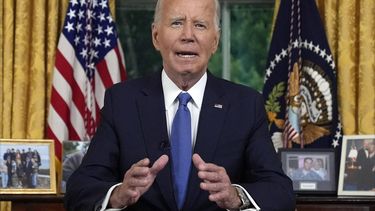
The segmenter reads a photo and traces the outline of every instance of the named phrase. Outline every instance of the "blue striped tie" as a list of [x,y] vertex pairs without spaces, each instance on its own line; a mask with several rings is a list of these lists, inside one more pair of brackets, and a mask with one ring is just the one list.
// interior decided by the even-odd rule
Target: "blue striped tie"
[[187,93],[183,93],[181,92],[178,97],[179,101],[179,106],[174,118],[172,126],[171,135],[171,150],[173,170],[175,197],[177,201],[178,208],[182,209],[186,195],[187,186],[188,182],[190,169],[191,165],[192,152],[191,125],[191,119],[190,112],[186,104],[191,100],[191,96]]

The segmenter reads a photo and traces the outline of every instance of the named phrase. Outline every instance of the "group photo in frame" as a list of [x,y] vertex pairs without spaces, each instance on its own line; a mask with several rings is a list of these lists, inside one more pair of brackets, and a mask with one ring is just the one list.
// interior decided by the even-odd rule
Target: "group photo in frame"
[[86,153],[90,144],[90,141],[80,141],[70,140],[66,140],[62,142],[63,148],[63,152],[62,161],[63,159],[62,168],[61,189],[61,193],[65,193],[66,191],[66,184],[69,178],[72,174],[80,165],[84,156]]
[[292,180],[293,184],[293,188],[296,193],[307,194],[335,194],[337,189],[337,183],[335,159],[335,151],[332,149],[279,149],[279,154],[282,164],[283,170],[288,177]]
[[367,196],[375,196],[375,135],[343,135],[343,140],[340,164],[339,184],[338,189],[338,195]]
[[53,140],[25,139],[0,139],[0,154],[1,158],[0,169],[0,192],[7,194],[47,194],[56,193],[56,182],[55,161],[54,144]]

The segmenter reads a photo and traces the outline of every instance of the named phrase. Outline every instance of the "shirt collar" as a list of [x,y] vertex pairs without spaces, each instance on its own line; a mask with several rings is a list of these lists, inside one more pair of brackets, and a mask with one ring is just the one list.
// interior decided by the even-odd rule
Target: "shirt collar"
[[[177,85],[168,77],[164,69],[163,68],[162,75],[162,84],[164,96],[165,108],[168,109],[175,101],[180,92],[183,92],[183,90],[179,89]],[[192,98],[192,103],[199,109],[200,109],[202,104],[204,92],[207,80],[207,72],[204,73],[204,74],[196,84],[187,91],[185,92],[188,92]]]

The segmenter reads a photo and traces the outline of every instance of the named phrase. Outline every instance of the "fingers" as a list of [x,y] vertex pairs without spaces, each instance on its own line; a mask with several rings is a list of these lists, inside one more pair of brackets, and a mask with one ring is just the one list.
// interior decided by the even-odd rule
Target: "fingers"
[[199,170],[198,173],[198,177],[204,181],[205,181],[213,183],[219,183],[226,182],[228,177],[224,168],[220,167],[216,168],[215,167],[215,171],[209,171]]
[[164,168],[168,161],[168,156],[166,155],[162,155],[156,160],[151,168],[149,167],[150,161],[148,158],[143,159],[136,163],[132,165],[132,166],[126,174],[125,176],[127,179],[127,184],[132,187],[143,187],[148,186],[150,182],[152,183],[158,172]]
[[198,154],[194,154],[193,157],[193,162],[198,171],[198,177],[204,181],[204,182],[217,183],[223,182],[226,181],[227,174],[224,168],[211,163],[206,163]]
[[150,160],[147,158],[145,158],[143,159],[132,165],[132,166],[127,173],[129,175],[127,176],[134,177],[147,176],[148,173],[149,175],[149,169],[148,165],[150,164]]
[[134,164],[136,166],[143,166],[147,167],[150,163],[150,160],[147,158],[145,158],[141,160]]
[[127,181],[127,185],[131,188],[146,187],[151,183],[152,183],[153,180],[149,177],[145,176],[147,177],[140,176],[142,177],[130,177]]
[[166,165],[167,164],[169,159],[167,155],[163,155],[161,156],[155,161],[150,170],[152,174],[156,176]]
[[141,196],[150,188],[153,183],[158,172],[164,168],[168,161],[168,156],[163,155],[156,160],[152,167],[149,167],[151,161],[147,158],[143,159],[132,165],[132,167],[125,173],[124,177],[123,182],[119,187],[114,190],[115,194],[112,195],[110,199],[110,203],[116,207],[121,207],[130,205],[136,203]]
[[211,193],[209,196],[209,200],[212,201],[216,202],[223,201],[227,201],[227,199],[231,197],[230,192],[228,191],[221,191],[223,192]]
[[209,192],[209,200],[217,203],[219,207],[228,209],[229,208],[238,208],[238,198],[237,193],[235,189],[232,185],[229,177],[226,171],[223,167],[210,163],[206,163],[198,154],[194,154],[192,159],[194,164],[198,171],[198,176],[202,181],[200,184],[200,188],[205,191]]
[[219,192],[225,189],[228,185],[224,183],[213,183],[201,182],[200,185],[201,189],[205,190],[211,193],[214,193]]
[[194,154],[192,159],[195,167],[199,170],[198,171],[218,172],[221,171],[225,170],[225,169],[221,167],[211,163],[206,163],[198,154]]

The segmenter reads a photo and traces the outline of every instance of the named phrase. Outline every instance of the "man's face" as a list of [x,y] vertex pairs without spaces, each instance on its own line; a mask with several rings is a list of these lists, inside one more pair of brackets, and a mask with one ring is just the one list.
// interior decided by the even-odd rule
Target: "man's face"
[[322,169],[323,164],[322,166],[322,161],[320,160],[316,160],[316,162],[314,162],[314,169],[319,170],[321,167]]
[[311,170],[312,166],[312,160],[310,159],[306,159],[304,162],[304,169],[307,170]]
[[365,139],[363,142],[363,148],[367,150],[368,149],[371,142],[371,140],[369,139]]
[[168,75],[172,80],[179,75],[191,75],[188,77],[199,78],[203,75],[207,68],[208,62],[211,56],[217,49],[219,38],[219,32],[215,25],[214,19],[215,15],[215,4],[213,0],[164,0],[162,7],[160,18],[152,27],[152,33],[153,43],[156,49],[160,52],[163,59],[163,66]]
[[374,141],[371,141],[368,146],[368,150],[370,154],[371,153],[375,152],[375,145]]

